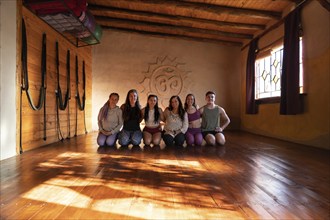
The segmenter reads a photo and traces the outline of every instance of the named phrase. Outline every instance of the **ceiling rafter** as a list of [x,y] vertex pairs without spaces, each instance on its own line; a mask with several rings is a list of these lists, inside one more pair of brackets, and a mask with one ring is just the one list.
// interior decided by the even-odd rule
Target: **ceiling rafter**
[[236,0],[234,1],[228,0],[128,0],[87,0],[89,9],[95,17],[97,22],[105,29],[127,31],[155,36],[172,37],[187,39],[236,45],[243,45],[249,42],[252,38],[265,31],[273,24],[282,19],[282,15],[296,5],[300,0]]
[[142,30],[134,30],[129,28],[119,27],[107,27],[104,29],[120,31],[128,33],[137,33],[152,36],[165,38],[180,39],[196,41],[202,42],[206,42],[226,45],[231,46],[237,46],[241,47],[242,45],[243,44],[239,42],[235,42],[231,41],[207,38],[200,36],[193,36],[179,35],[167,33],[152,32],[150,31],[147,32]]
[[134,29],[141,29],[146,32],[151,31],[149,32],[158,31],[162,33],[174,33],[178,35],[187,35],[187,36],[191,35],[200,34],[206,36],[211,36],[215,39],[223,37],[227,37],[243,39],[252,39],[252,35],[243,34],[227,33],[229,32],[216,31],[201,29],[192,28],[186,27],[180,27],[169,25],[162,24],[162,25],[157,24],[153,24],[150,22],[145,22],[129,21],[122,19],[114,19],[101,17],[97,17],[98,20],[101,25],[111,27],[128,27]]
[[[220,14],[225,14],[239,16],[247,16],[255,18],[270,19],[274,19],[279,20],[281,17],[281,13],[274,11],[268,11],[252,9],[247,9],[214,5],[207,4],[201,3],[192,3],[179,1],[167,0],[166,1],[160,0],[146,0],[142,1],[136,0],[126,0],[106,1],[99,1],[100,6],[110,6],[124,9],[128,9],[149,12],[149,8],[158,8],[158,13],[163,14],[161,13],[175,15],[175,11],[183,11],[193,18],[197,11],[198,12],[205,13],[217,16]],[[93,4],[95,4],[94,1],[89,1]]]
[[105,16],[113,18],[131,18],[132,20],[136,19],[144,21],[150,20],[151,17],[154,22],[160,21],[158,23],[163,23],[172,24],[180,22],[181,24],[187,24],[183,26],[193,26],[193,24],[201,23],[201,25],[214,27],[214,31],[215,30],[220,27],[241,29],[250,30],[264,30],[266,26],[264,25],[253,24],[234,22],[217,21],[204,19],[184,17],[185,16],[177,16],[161,15],[156,13],[148,12],[150,13],[144,12],[135,11],[124,9],[119,9],[111,7],[105,7],[93,5],[89,5],[89,8],[95,16]]

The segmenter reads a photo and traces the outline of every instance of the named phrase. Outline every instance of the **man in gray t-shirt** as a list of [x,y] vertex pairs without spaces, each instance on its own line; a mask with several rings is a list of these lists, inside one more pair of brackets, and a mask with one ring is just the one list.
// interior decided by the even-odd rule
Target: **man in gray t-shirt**
[[[208,91],[205,98],[207,103],[207,104],[200,108],[199,110],[202,116],[202,123],[201,127],[203,136],[207,144],[213,146],[217,144],[222,145],[226,144],[225,143],[225,137],[223,133],[222,133],[225,128],[229,125],[230,121],[230,120],[224,109],[214,103],[215,99],[215,92],[211,91]],[[222,119],[224,124],[220,124],[220,119]]]

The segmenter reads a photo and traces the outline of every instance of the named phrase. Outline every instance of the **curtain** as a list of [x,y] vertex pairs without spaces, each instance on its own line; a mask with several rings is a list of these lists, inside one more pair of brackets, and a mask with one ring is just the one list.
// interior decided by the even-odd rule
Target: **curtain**
[[300,25],[300,9],[291,12],[285,19],[284,30],[284,38],[283,61],[281,81],[281,93],[280,110],[280,114],[285,115],[293,115],[298,114],[302,112],[302,104],[299,95],[299,47]]
[[248,53],[246,68],[246,114],[257,114],[258,110],[255,99],[255,68],[256,52],[258,48],[258,38],[255,39],[251,41]]

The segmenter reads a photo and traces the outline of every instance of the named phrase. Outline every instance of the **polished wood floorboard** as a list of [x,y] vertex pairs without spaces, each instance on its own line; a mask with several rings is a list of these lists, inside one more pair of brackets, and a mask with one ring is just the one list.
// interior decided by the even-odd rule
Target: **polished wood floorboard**
[[204,147],[200,149],[189,148],[182,150],[171,149],[148,151],[117,150],[112,148],[98,147],[96,143],[96,133],[91,133],[37,149],[25,152],[21,155],[1,161],[1,219],[330,219],[330,159],[330,151],[313,148],[241,132],[226,132],[227,144],[222,147]]

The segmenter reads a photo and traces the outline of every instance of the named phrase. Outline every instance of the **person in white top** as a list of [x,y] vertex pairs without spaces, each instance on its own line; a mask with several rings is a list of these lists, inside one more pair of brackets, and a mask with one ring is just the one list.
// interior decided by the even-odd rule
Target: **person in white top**
[[145,126],[143,130],[143,140],[145,145],[144,148],[149,148],[152,143],[153,145],[154,146],[159,146],[161,141],[162,129],[160,123],[160,122],[164,120],[163,117],[163,113],[162,109],[158,107],[158,97],[152,94],[148,96],[147,104],[146,107],[142,109],[142,116],[144,120],[145,124]]
[[170,99],[169,103],[169,107],[166,108],[164,112],[164,118],[165,122],[163,138],[164,141],[166,146],[171,146],[175,145],[179,147],[182,147],[184,143],[185,139],[185,134],[188,128],[188,116],[186,112],[183,107],[181,100],[179,96],[172,96]]

